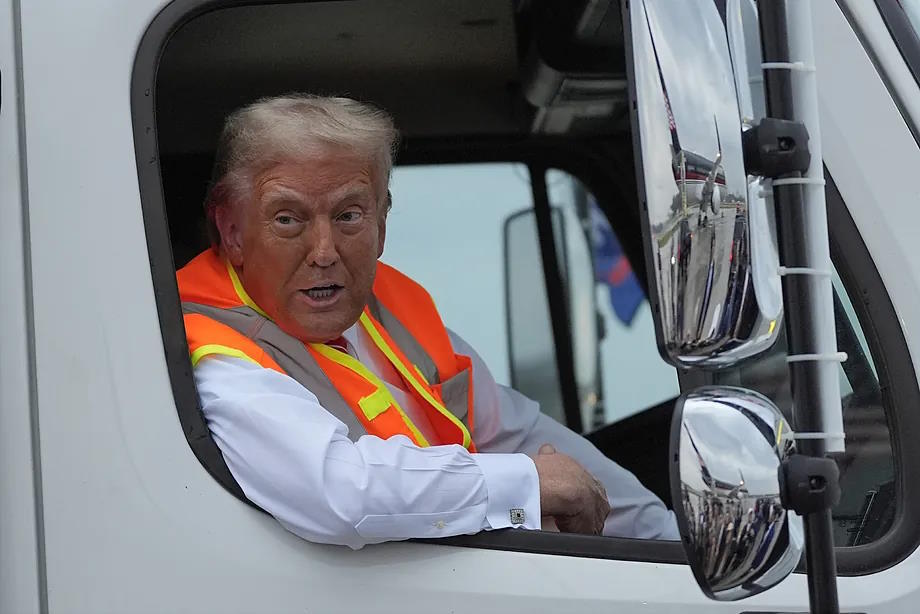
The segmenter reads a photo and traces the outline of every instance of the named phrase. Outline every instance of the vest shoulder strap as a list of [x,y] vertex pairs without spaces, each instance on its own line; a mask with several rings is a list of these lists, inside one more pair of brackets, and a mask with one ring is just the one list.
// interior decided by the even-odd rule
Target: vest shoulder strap
[[177,272],[177,281],[181,303],[199,303],[227,309],[238,307],[245,304],[229,272],[228,264],[218,255],[214,249],[208,248],[193,259]]
[[433,299],[423,287],[391,266],[379,262],[373,290],[374,296],[399,322],[424,349],[435,363],[442,381],[447,380],[457,372],[457,360],[446,329],[438,312]]
[[283,374],[286,373],[271,356],[255,342],[232,328],[209,317],[196,313],[186,313],[183,317],[185,326],[192,366],[194,367],[204,358],[210,355],[225,355],[243,359]]

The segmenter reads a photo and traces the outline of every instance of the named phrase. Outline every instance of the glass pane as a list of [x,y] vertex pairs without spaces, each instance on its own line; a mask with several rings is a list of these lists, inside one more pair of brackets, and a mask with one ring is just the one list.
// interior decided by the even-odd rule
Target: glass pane
[[[478,350],[499,383],[513,386],[541,404],[542,411],[562,423],[565,418],[555,356],[555,349],[528,172],[523,164],[490,164],[401,167],[394,169],[392,188],[394,200],[383,259],[422,283],[434,297],[446,324]],[[570,316],[583,428],[586,432],[625,418],[680,394],[676,370],[661,359],[657,351],[653,320],[647,299],[604,214],[580,182],[562,171],[549,171],[547,178],[556,243]],[[449,235],[430,231],[434,228],[450,228]]]
[[[880,538],[890,528],[895,508],[894,467],[888,424],[875,366],[866,339],[846,290],[835,272],[834,285],[836,298],[835,313],[838,349],[848,354],[848,360],[840,366],[841,390],[845,432],[847,437],[845,453],[837,459],[840,470],[841,500],[833,511],[835,545],[840,546],[864,545]],[[781,335],[775,347],[766,355],[737,369],[717,374],[716,382],[738,385],[760,391],[776,402],[788,419],[792,420],[792,404],[786,356],[785,335]]]
[[[558,374],[554,340],[536,219],[533,210],[529,209],[517,213],[508,218],[505,227],[505,251],[507,259],[507,306],[513,387],[540,403],[541,411],[561,423],[566,424],[561,385]],[[557,228],[559,215],[553,215]]]
[[[869,351],[865,336],[847,292],[835,271],[833,282],[836,296],[835,312],[838,348],[848,354],[848,360],[839,367],[846,445],[846,451],[838,460],[841,476],[842,498],[833,512],[835,523],[835,542],[837,546],[859,545],[871,542],[883,535],[891,525],[895,503],[893,482],[894,470],[890,438],[875,364]],[[760,66],[760,44],[755,3],[751,0],[728,0],[728,28],[742,113],[753,122],[764,116],[764,95]],[[775,347],[756,361],[716,375],[716,382],[757,389],[772,399],[791,421],[792,403],[786,355],[785,335],[781,334]],[[920,0],[904,0],[901,4],[917,28],[920,13]]]
[[894,466],[888,425],[876,367],[863,330],[858,321],[852,304],[841,281],[835,272],[833,281],[836,295],[835,316],[837,323],[837,340],[839,349],[847,353],[848,360],[840,365],[842,402],[846,435],[846,452],[839,460],[842,478],[843,495],[840,503],[834,511],[835,525],[835,544],[840,545],[859,545],[869,543],[881,537],[891,525],[895,509]]
[[442,165],[398,167],[394,169],[391,185],[393,207],[388,220],[386,244],[382,260],[394,266],[422,284],[434,298],[445,324],[476,349],[490,368],[498,384],[510,385],[508,334],[504,302],[505,273],[503,249],[503,225],[507,217],[522,209],[532,209],[532,195],[527,168],[522,164],[498,163],[490,164]]
[[[555,349],[528,169],[519,163],[395,167],[391,185],[394,204],[388,223],[386,250],[382,259],[422,283],[433,296],[446,325],[472,345],[488,365],[498,383],[511,386],[539,403],[542,411],[562,423],[566,422],[556,362]],[[559,225],[558,212],[553,216]]]
[[[571,285],[587,283],[576,279],[576,275],[586,276],[593,287],[589,291],[590,310],[594,315],[594,331],[586,330],[587,326],[573,326],[573,341],[576,348],[576,362],[582,362],[597,370],[596,399],[591,399],[595,409],[583,417],[586,432],[618,421],[680,394],[676,370],[661,359],[657,348],[653,317],[644,292],[606,216],[582,183],[564,171],[550,170],[546,176],[551,205],[563,214],[566,262],[583,262],[594,270],[587,272],[570,267],[569,276]],[[576,252],[581,245],[588,253],[582,260]],[[585,355],[590,350],[597,357],[592,361]],[[573,310],[575,316],[579,311],[577,304]]]

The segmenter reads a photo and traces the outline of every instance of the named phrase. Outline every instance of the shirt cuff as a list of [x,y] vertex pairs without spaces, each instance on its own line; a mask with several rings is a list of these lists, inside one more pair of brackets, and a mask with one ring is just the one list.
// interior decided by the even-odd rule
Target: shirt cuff
[[488,529],[514,528],[541,529],[540,491],[538,474],[533,460],[525,454],[478,453],[472,455],[483,473],[488,494],[486,517],[483,528]]

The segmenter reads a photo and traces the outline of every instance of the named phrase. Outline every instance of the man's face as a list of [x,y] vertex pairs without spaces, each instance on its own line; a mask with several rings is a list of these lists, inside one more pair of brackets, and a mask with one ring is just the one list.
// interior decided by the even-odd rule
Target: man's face
[[325,342],[336,338],[357,321],[371,295],[377,260],[382,253],[385,235],[385,213],[366,162],[350,158],[331,156],[302,161],[277,164],[255,178],[251,201],[241,205],[236,210],[219,212],[218,219],[224,251],[237,270],[244,287],[254,301],[286,332],[305,342]]

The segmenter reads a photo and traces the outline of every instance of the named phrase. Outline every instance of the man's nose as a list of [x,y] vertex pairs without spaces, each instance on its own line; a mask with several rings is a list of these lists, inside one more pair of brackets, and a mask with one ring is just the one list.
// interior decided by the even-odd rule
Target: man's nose
[[333,226],[330,220],[319,219],[315,221],[308,235],[309,247],[309,251],[307,261],[309,265],[325,268],[334,265],[338,260],[338,255],[336,246]]

